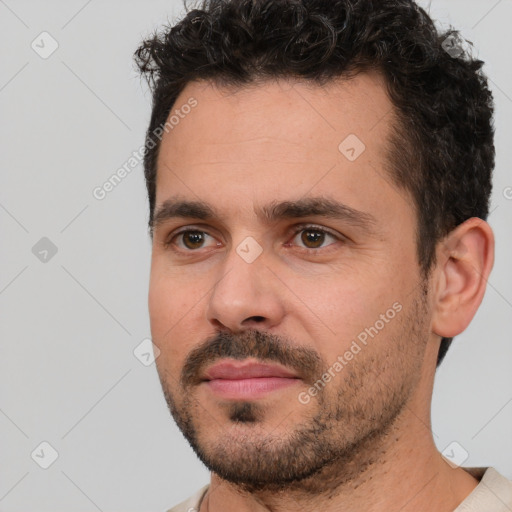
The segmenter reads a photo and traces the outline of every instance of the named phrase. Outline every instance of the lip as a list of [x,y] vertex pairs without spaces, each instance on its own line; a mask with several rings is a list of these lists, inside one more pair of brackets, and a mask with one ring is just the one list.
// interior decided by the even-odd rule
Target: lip
[[242,399],[247,400],[260,398],[271,392],[295,385],[302,380],[297,375],[282,366],[273,364],[264,364],[250,361],[240,362],[234,362],[222,361],[209,368],[205,373],[202,383],[206,385],[208,389],[216,395],[225,399]]
[[240,362],[236,361],[228,361],[224,360],[208,368],[204,374],[203,380],[209,381],[219,379],[238,380],[260,378],[283,378],[298,379],[299,377],[291,371],[280,365],[274,364],[267,364],[249,361]]

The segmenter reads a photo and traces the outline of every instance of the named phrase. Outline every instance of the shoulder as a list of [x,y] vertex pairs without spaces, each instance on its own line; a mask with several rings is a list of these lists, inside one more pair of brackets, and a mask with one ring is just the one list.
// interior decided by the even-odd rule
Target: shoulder
[[479,479],[479,483],[475,488],[455,510],[454,512],[507,512],[512,510],[512,481],[507,478],[491,466],[486,468],[463,468],[475,477]]
[[197,491],[191,496],[185,500],[165,512],[198,512],[199,510],[200,504],[205,494],[209,487],[209,484],[207,484]]

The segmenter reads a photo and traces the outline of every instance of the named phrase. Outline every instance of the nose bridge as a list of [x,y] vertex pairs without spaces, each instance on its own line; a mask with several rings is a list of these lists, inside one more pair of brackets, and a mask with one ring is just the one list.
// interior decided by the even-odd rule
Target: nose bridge
[[222,274],[214,286],[209,299],[207,315],[210,322],[219,323],[234,331],[239,330],[255,321],[267,323],[269,327],[279,322],[284,310],[279,294],[278,289],[272,281],[275,279],[272,272],[266,267],[269,261],[260,245],[251,237],[246,237],[242,242],[232,247],[222,267]]

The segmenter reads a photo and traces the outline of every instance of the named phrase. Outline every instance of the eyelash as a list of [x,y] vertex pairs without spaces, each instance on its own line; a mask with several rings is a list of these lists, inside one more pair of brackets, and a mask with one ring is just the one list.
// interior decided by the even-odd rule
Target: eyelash
[[[292,238],[294,238],[303,231],[309,230],[328,235],[341,242],[346,241],[346,238],[332,232],[322,227],[312,224],[303,224],[301,225],[295,226],[295,230],[292,233]],[[173,234],[163,244],[166,249],[173,245],[172,241],[179,236],[189,233],[199,233],[211,236],[207,232],[200,229],[194,229],[189,227]],[[316,252],[335,244],[334,242],[325,247],[315,248],[310,248],[298,247],[299,250],[309,253]],[[181,249],[171,248],[174,252],[181,253],[190,253],[199,252],[201,248],[197,249]]]

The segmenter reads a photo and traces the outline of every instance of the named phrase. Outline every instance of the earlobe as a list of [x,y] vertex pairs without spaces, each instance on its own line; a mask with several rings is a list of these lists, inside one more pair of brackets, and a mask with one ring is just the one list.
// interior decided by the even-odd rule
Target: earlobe
[[439,242],[437,247],[438,267],[436,274],[437,283],[433,306],[432,331],[442,337],[453,337],[464,331],[470,323],[482,301],[485,291],[488,278],[494,262],[494,237],[492,229],[486,221],[473,217],[461,224]]

